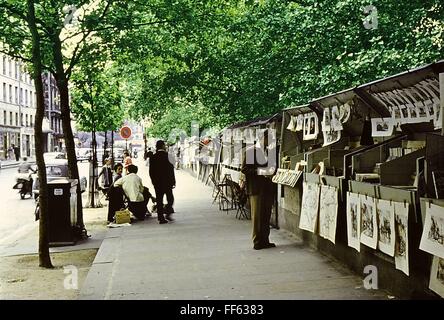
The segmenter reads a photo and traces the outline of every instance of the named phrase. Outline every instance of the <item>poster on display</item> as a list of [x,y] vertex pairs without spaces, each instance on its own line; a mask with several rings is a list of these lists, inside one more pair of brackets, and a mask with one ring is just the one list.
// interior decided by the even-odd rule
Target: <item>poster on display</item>
[[390,201],[378,199],[377,202],[378,234],[379,232],[378,242],[378,246],[379,250],[388,255],[394,257],[395,247],[395,218],[394,207]]
[[319,201],[319,197],[320,191],[319,184],[314,183],[310,183],[303,181],[303,190],[299,228],[305,230],[315,233],[318,217]]
[[324,141],[323,146],[327,146],[332,144],[340,140],[341,138],[341,131],[323,131],[323,133]]
[[439,206],[429,203],[426,207],[426,214],[424,226],[420,244],[419,248],[424,251],[444,259],[444,207]]
[[376,249],[378,240],[377,219],[376,207],[374,198],[364,195],[360,195],[360,200],[361,230],[360,240],[362,244],[369,246],[371,248]]
[[302,131],[304,127],[304,115],[301,114],[297,116],[296,123],[296,131]]
[[331,129],[331,123],[330,110],[329,108],[325,108],[323,111],[323,120],[321,124],[322,128],[322,131],[330,131]]
[[393,202],[394,207],[395,219],[395,268],[403,272],[407,275],[409,275],[409,266],[408,243],[408,217],[409,207],[406,203]]
[[442,115],[440,111],[440,104],[439,100],[435,102],[433,106],[434,108],[434,116],[435,114],[434,123],[434,128],[437,129],[441,129],[442,127]]
[[432,263],[431,270],[429,285],[429,288],[433,291],[439,295],[444,298],[444,259],[440,258],[441,257],[434,256]]
[[372,127],[372,136],[375,137],[387,137],[392,135],[393,133],[394,126],[394,122],[393,118],[373,118],[371,119]]
[[349,103],[345,103],[345,104],[340,106],[339,109],[339,116],[340,120],[342,123],[346,123],[349,119],[351,114],[351,106]]
[[337,106],[333,106],[331,112],[330,118],[331,122],[331,126],[332,130],[337,131],[343,130],[343,126],[340,119],[340,114]]
[[335,244],[336,226],[337,222],[338,200],[338,192],[336,187],[322,185],[320,193],[320,200],[319,223],[319,235]]
[[319,128],[318,127],[318,118],[315,112],[309,113],[305,115],[304,116],[303,140],[313,140],[317,138]]
[[296,121],[297,117],[292,115],[291,116],[290,121],[286,129],[292,131],[292,132],[296,132]]
[[360,252],[360,223],[361,225],[360,216],[360,202],[359,195],[347,191],[346,211],[347,215],[347,226],[348,246],[353,248]]

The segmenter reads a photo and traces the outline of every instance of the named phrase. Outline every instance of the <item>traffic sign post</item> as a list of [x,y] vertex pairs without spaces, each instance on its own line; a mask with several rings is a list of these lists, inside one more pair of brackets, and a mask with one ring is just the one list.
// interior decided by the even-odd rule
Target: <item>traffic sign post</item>
[[126,144],[126,150],[128,150],[128,146],[127,142],[128,138],[130,138],[132,134],[132,132],[131,128],[127,126],[123,126],[120,130],[120,135],[124,140],[125,138]]

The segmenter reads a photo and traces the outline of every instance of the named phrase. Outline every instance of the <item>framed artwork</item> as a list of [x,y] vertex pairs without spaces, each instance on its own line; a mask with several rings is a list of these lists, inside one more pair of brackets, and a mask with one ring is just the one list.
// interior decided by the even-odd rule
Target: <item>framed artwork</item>
[[338,193],[337,188],[331,186],[321,185],[320,198],[319,223],[319,235],[324,238],[335,244],[336,226],[337,221],[338,201]]
[[312,183],[308,183],[304,181],[303,184],[303,190],[299,228],[305,230],[315,233],[317,224],[319,207],[319,199],[320,191],[319,184]]
[[360,242],[376,250],[378,239],[377,220],[376,203],[374,198],[364,195],[360,195],[360,199],[361,205],[360,204],[361,225],[361,229]]
[[395,122],[393,118],[373,118],[371,119],[372,129],[372,136],[375,137],[385,137],[392,136]]
[[408,235],[408,218],[409,208],[408,204],[404,203],[397,202],[393,202],[394,207],[395,219],[395,268],[403,272],[407,275],[409,275],[409,260]]
[[378,246],[379,250],[393,257],[395,250],[395,218],[394,207],[391,202],[386,200],[378,199],[376,209],[377,207],[378,233]]
[[318,127],[318,118],[315,112],[309,113],[304,115],[304,123],[303,136],[303,140],[313,140],[317,138],[319,128]]
[[434,256],[432,263],[431,270],[429,286],[430,289],[442,297],[444,297],[444,259],[440,258],[441,257]]
[[426,214],[423,231],[419,248],[424,251],[444,259],[444,207],[429,203],[426,207]]
[[360,199],[358,194],[350,193],[352,192],[347,192],[347,200],[346,204],[347,214],[347,227],[348,245],[353,248],[360,252],[360,227],[361,223],[360,218]]

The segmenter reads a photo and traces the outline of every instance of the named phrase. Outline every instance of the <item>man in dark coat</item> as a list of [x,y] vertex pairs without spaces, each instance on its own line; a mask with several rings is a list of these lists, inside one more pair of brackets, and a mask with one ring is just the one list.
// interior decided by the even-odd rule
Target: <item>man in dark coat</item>
[[[152,183],[155,189],[158,220],[160,224],[166,223],[174,219],[170,216],[174,212],[173,208],[174,198],[172,190],[176,185],[174,169],[173,162],[174,164],[174,155],[170,157],[166,150],[165,142],[162,139],[156,142],[156,152],[150,159],[150,163],[149,172]],[[163,198],[166,194],[167,201],[167,205],[164,209],[163,202]]]
[[275,244],[269,242],[270,226],[269,226],[271,215],[272,207],[275,197],[276,191],[276,187],[272,182],[271,177],[274,173],[275,169],[275,155],[271,154],[276,152],[275,147],[265,152],[268,145],[268,133],[265,131],[262,143],[247,147],[244,153],[242,164],[241,171],[245,176],[246,182],[246,190],[250,200],[251,215],[253,228],[252,232],[253,248],[256,250],[275,247]]

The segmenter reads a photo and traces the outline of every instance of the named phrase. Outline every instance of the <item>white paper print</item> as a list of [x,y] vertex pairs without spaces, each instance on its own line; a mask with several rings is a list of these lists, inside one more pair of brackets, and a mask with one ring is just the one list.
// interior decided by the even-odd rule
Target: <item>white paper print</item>
[[304,121],[303,140],[312,140],[317,138],[319,128],[318,127],[318,119],[317,115],[313,112],[314,113],[309,113],[304,115]]
[[424,227],[419,248],[422,250],[439,257],[444,258],[444,207],[439,206],[432,204],[428,204],[426,207],[426,215],[425,220]]
[[393,202],[395,215],[395,266],[397,270],[401,270],[403,272],[407,275],[409,275],[409,270],[408,237],[408,215],[409,207],[406,203]]
[[441,129],[442,127],[442,116],[443,116],[441,112],[440,111],[440,103],[438,99],[437,101],[435,101],[433,106],[434,108],[434,115],[435,113],[434,121],[434,125],[435,129]]
[[341,131],[323,131],[323,133],[324,141],[323,146],[327,146],[336,142],[340,140],[341,138]]
[[330,110],[329,108],[325,108],[323,111],[323,120],[321,124],[322,128],[322,131],[330,131],[331,129],[331,121]]
[[378,241],[377,218],[376,207],[374,198],[364,195],[360,195],[360,199],[361,205],[360,204],[361,222],[361,231],[360,242],[376,250]]
[[332,130],[337,131],[342,130],[343,128],[340,118],[340,114],[337,106],[333,106],[332,108],[330,117],[331,121],[331,126]]
[[304,181],[303,184],[303,192],[299,228],[305,230],[315,233],[318,216],[319,202],[319,193],[320,191],[319,184],[312,183],[308,183]]
[[373,118],[371,119],[372,127],[372,136],[375,137],[385,137],[390,136],[393,134],[394,124],[394,120],[391,118]]
[[444,259],[434,256],[432,263],[431,270],[429,286],[430,289],[441,296],[442,297],[444,297]]
[[395,250],[395,220],[394,207],[390,201],[378,199],[377,202],[378,232],[379,235],[378,240],[378,246],[379,250],[393,257]]
[[351,106],[349,103],[345,103],[345,104],[340,106],[339,111],[340,116],[340,120],[342,123],[346,123],[349,119],[351,114]]
[[296,131],[302,131],[304,127],[304,116],[305,115],[301,114],[297,116],[296,123]]
[[296,130],[296,116],[291,115],[293,116],[290,117],[290,121],[286,129],[291,130],[289,131],[295,132]]
[[337,221],[338,201],[338,193],[337,188],[330,186],[322,185],[321,187],[319,219],[319,235],[335,244],[336,226]]
[[347,225],[348,245],[353,248],[360,252],[360,227],[361,223],[360,218],[360,202],[359,195],[353,193],[347,192],[347,201],[346,205],[347,211]]

